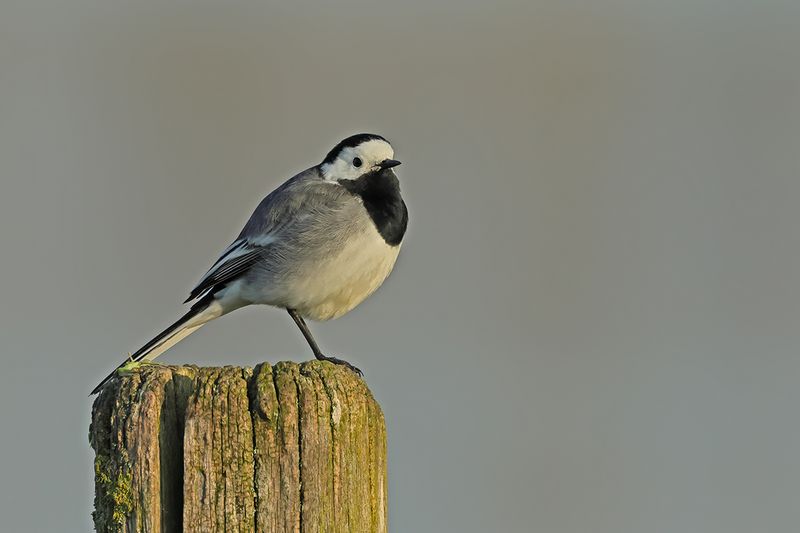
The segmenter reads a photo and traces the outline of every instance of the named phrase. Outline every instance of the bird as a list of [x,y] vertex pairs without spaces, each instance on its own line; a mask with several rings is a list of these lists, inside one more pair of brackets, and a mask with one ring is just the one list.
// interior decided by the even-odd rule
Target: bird
[[120,370],[151,361],[208,322],[248,305],[264,304],[285,309],[299,328],[316,358],[346,367],[362,376],[361,371],[347,361],[323,354],[304,320],[325,321],[338,318],[352,310],[379,288],[394,268],[408,224],[408,209],[402,197],[395,169],[400,164],[389,141],[377,134],[359,133],[345,138],[333,147],[321,162],[286,180],[260,202],[237,237],[222,253],[191,291],[184,304],[193,302],[187,313],[132,354],[99,384],[90,394],[97,394]]

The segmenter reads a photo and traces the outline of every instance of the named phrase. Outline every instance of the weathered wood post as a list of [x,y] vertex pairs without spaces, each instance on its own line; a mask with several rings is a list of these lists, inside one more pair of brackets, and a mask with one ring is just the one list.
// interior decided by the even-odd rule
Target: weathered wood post
[[386,435],[382,411],[364,382],[347,369],[324,362],[314,361],[300,364],[281,362],[273,367],[265,362],[254,369],[230,367],[210,368],[167,366],[145,366],[107,385],[94,401],[89,438],[95,453],[95,527],[98,532],[356,532],[383,532],[387,531]]

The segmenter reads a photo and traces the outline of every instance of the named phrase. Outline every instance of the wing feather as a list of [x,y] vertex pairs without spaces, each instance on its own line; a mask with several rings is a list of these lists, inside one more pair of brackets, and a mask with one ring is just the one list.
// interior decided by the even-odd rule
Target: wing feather
[[195,299],[212,289],[222,285],[237,278],[245,272],[253,265],[259,261],[267,251],[268,246],[249,246],[245,248],[239,248],[243,252],[240,254],[233,254],[234,256],[226,260],[220,260],[208,271],[200,281],[192,290],[185,303]]

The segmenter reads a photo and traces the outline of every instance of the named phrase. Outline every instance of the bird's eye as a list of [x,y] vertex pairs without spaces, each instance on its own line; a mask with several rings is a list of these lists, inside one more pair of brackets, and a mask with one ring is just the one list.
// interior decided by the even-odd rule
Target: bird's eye
[[353,159],[353,165],[357,168],[362,166],[362,160],[359,158],[357,157]]

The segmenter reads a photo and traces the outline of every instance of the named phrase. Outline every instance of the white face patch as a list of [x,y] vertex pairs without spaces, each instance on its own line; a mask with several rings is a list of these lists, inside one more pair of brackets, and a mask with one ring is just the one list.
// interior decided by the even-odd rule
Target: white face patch
[[323,164],[320,169],[325,180],[336,181],[343,179],[353,180],[378,168],[378,164],[388,159],[393,159],[394,151],[389,143],[380,139],[372,139],[357,146],[344,148],[333,162]]

